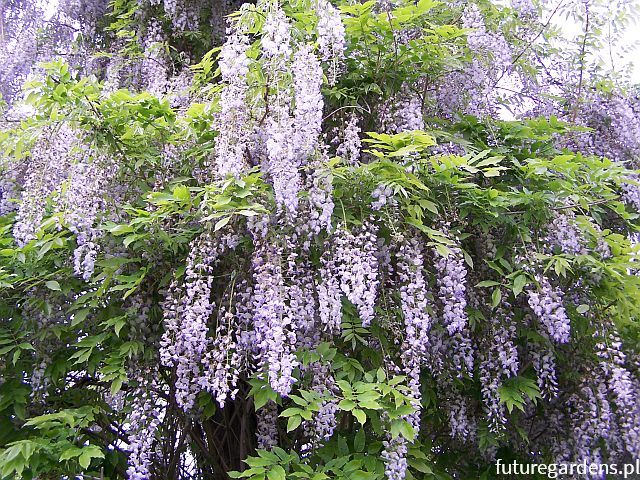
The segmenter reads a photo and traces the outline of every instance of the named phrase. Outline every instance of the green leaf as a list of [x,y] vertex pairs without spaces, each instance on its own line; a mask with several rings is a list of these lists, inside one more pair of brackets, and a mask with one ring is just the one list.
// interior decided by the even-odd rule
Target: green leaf
[[356,404],[354,401],[346,399],[342,399],[338,404],[338,408],[342,410],[349,411],[353,410],[356,406]]
[[78,456],[82,453],[82,449],[78,447],[74,446],[68,448],[63,451],[59,458],[59,461],[64,461]]
[[361,470],[357,470],[349,474],[348,478],[351,480],[373,480],[377,478],[376,474],[372,472],[368,472]]
[[123,379],[121,378],[116,378],[111,384],[110,389],[111,395],[115,395],[121,388],[123,383]]
[[294,415],[289,418],[287,424],[287,432],[293,431],[294,430],[301,424],[302,418],[302,417],[298,415]]
[[426,474],[433,474],[433,471],[430,466],[429,466],[422,460],[417,459],[413,458],[409,458],[408,462],[411,467],[420,472]]
[[363,425],[366,423],[367,417],[366,413],[362,410],[358,409],[353,409],[351,413],[353,414],[361,425]]
[[61,291],[61,288],[59,282],[54,280],[50,280],[45,283],[46,287],[54,291]]
[[267,478],[270,480],[285,480],[286,476],[286,473],[283,467],[279,465],[275,465],[272,469],[267,472]]
[[590,309],[589,305],[585,304],[580,304],[576,309],[576,311],[581,314],[582,314],[586,313]]
[[288,408],[282,412],[281,412],[279,416],[284,418],[289,417],[296,415],[300,415],[303,411],[302,409],[293,407],[292,408]]
[[231,218],[231,216],[227,216],[222,218],[217,222],[216,223],[214,227],[214,232],[219,230],[226,226],[229,222]]
[[73,318],[71,324],[72,328],[73,327],[83,322],[86,318],[90,310],[89,308],[85,308],[78,311],[73,314]]
[[90,466],[92,458],[104,458],[104,454],[97,446],[93,445],[89,445],[88,447],[83,448],[82,453],[78,458],[78,462],[82,468],[86,469]]
[[127,233],[131,233],[135,230],[130,225],[126,225],[122,224],[124,225],[115,225],[107,230],[115,236],[119,236]]
[[497,307],[500,303],[502,296],[500,288],[496,288],[493,292],[492,294],[491,301],[491,305],[493,308]]
[[177,185],[173,190],[173,197],[177,200],[182,201],[186,203],[190,201],[191,200],[191,196],[188,188],[184,185]]
[[356,452],[360,452],[364,451],[365,444],[366,440],[366,436],[364,430],[365,429],[359,428],[354,438],[354,451]]
[[5,355],[16,347],[15,345],[9,345],[2,348],[0,348],[0,355]]
[[514,279],[513,288],[513,292],[516,297],[521,293],[524,287],[528,282],[528,278],[525,274],[520,274]]
[[402,421],[400,424],[400,433],[403,437],[409,441],[413,441],[415,437],[415,432],[412,426],[406,421]]
[[267,402],[276,400],[277,396],[276,392],[267,384],[261,384],[254,387],[251,391],[253,395],[254,399],[254,406],[256,411],[263,407]]

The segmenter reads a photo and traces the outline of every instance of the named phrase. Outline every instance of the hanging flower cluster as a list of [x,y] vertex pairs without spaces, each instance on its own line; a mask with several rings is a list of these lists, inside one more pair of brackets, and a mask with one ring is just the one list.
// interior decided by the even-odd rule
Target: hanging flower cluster
[[286,302],[286,287],[284,283],[282,264],[282,251],[273,245],[264,242],[257,247],[252,260],[253,265],[255,285],[253,295],[253,321],[256,334],[256,340],[260,353],[259,362],[267,371],[269,382],[274,391],[284,396],[288,395],[294,382],[293,371],[298,363],[295,356],[296,342],[296,326],[294,317]]
[[277,428],[278,408],[277,404],[271,401],[256,412],[257,418],[257,428],[256,437],[258,448],[267,450],[271,449],[278,444],[278,432]]
[[344,295],[357,308],[363,327],[369,326],[373,318],[378,285],[378,260],[375,254],[376,250],[376,224],[366,221],[356,234],[348,231],[342,227],[338,227],[333,235],[334,241],[333,251],[325,258],[322,280],[318,288],[320,293],[320,310],[323,323],[330,329],[335,329],[341,317],[341,296]]
[[355,166],[359,162],[362,146],[360,136],[359,117],[353,112],[343,130],[341,142],[336,150],[336,154]]
[[329,83],[332,84],[336,82],[341,63],[343,59],[346,46],[345,33],[345,29],[338,10],[327,0],[314,0],[316,14],[318,18],[317,30],[318,34],[318,41],[322,60],[330,63],[329,74]]
[[454,246],[445,256],[436,251],[433,252],[437,259],[435,265],[438,276],[437,282],[439,291],[439,297],[443,304],[442,320],[449,334],[453,335],[457,332],[462,332],[467,324],[468,319],[465,310],[467,305],[466,294],[466,282],[467,272],[462,255],[461,250]]
[[553,287],[545,276],[538,276],[537,280],[540,286],[540,291],[531,289],[527,291],[529,305],[541,323],[545,328],[548,335],[555,341],[559,343],[567,343],[570,338],[570,320],[567,315],[562,302],[563,298],[563,294],[559,287]]
[[[160,355],[164,366],[176,367],[176,402],[187,411],[193,408],[196,396],[203,384],[212,389],[222,398],[219,385],[211,385],[207,378],[201,381],[202,365],[206,363],[210,340],[208,334],[210,318],[215,306],[211,299],[211,292],[213,269],[223,253],[237,247],[237,236],[230,236],[215,239],[207,232],[193,241],[187,262],[183,297],[176,298],[176,288],[170,289],[166,299],[165,316],[165,331],[161,344]],[[216,361],[207,364],[213,368],[217,368]]]
[[[514,343],[516,336],[516,329],[512,319],[509,314],[502,310],[498,310],[491,318],[487,341],[487,351],[482,355],[483,359],[480,364],[480,378],[482,385],[482,394],[490,430],[497,431],[506,424],[506,408],[500,397],[499,388],[506,380],[518,374],[519,364],[517,350]],[[508,304],[503,307],[508,308]]]
[[219,133],[215,144],[216,166],[221,177],[227,174],[239,175],[245,168],[246,162],[245,158],[247,147],[247,124],[249,117],[246,95],[248,87],[246,78],[249,71],[249,60],[246,54],[248,43],[246,36],[234,31],[228,37],[222,48],[219,62],[221,74],[224,86],[220,96],[220,106],[221,110],[217,120]]
[[37,143],[32,151],[30,164],[26,176],[19,206],[17,212],[17,218],[13,230],[14,236],[18,244],[23,246],[35,237],[45,214],[47,197],[59,188],[63,181],[67,178],[69,166],[73,163],[76,152],[75,147],[78,141],[77,135],[66,124],[58,128],[43,132],[43,139]]
[[553,219],[549,224],[548,229],[548,233],[544,240],[550,249],[557,248],[562,252],[571,255],[578,255],[586,253],[585,243],[586,241],[580,229],[575,222],[575,215],[572,212],[568,213],[556,213]]
[[150,478],[151,474],[150,469],[154,460],[155,452],[154,446],[159,425],[163,422],[164,408],[161,400],[154,397],[149,386],[141,376],[138,380],[142,385],[137,390],[131,408],[131,412],[128,419],[129,424],[127,434],[129,457],[129,465],[127,471],[128,478],[132,480],[142,480]]
[[70,229],[76,236],[77,247],[74,252],[74,272],[85,280],[89,280],[93,273],[98,250],[97,242],[100,235],[97,225],[98,215],[106,210],[103,198],[109,178],[113,178],[117,171],[117,167],[105,158],[90,158],[87,151],[85,158],[80,160],[71,167],[70,178],[62,201],[65,211],[65,219]]

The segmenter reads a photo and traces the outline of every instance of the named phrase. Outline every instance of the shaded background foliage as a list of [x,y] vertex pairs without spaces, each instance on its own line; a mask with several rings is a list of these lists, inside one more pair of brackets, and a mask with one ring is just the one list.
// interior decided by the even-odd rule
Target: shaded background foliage
[[[640,134],[637,91],[620,69],[605,70],[598,58],[634,14],[634,4],[575,3],[405,2],[260,1],[255,4],[177,0],[63,1],[53,13],[34,1],[0,2],[0,89],[2,93],[0,207],[0,475],[6,477],[326,479],[494,478],[494,459],[545,462],[632,462],[640,456],[638,324],[638,161]],[[549,20],[560,13],[572,16],[584,29],[575,43],[563,43]]]

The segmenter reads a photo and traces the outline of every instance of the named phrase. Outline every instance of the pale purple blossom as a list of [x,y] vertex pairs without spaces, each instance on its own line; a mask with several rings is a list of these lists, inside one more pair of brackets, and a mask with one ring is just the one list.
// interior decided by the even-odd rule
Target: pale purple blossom
[[545,328],[547,333],[552,339],[558,343],[567,343],[570,338],[570,320],[567,315],[563,303],[563,293],[559,287],[553,287],[547,278],[541,275],[537,278],[540,288],[536,290],[532,289],[527,289],[528,303],[540,322]]

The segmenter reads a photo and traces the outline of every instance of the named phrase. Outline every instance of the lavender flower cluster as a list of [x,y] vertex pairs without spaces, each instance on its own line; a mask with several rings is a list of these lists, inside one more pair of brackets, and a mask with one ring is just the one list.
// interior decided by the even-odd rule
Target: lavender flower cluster
[[427,286],[423,270],[424,259],[423,254],[424,246],[419,237],[413,237],[402,243],[398,252],[397,272],[400,285],[401,306],[405,325],[405,349],[409,356],[420,363],[425,357],[429,340],[428,336],[431,326],[431,319],[427,309],[428,303],[426,296],[427,292]]
[[437,250],[433,250],[436,257],[435,267],[438,275],[437,279],[437,283],[439,291],[439,297],[443,305],[442,320],[449,334],[453,335],[457,332],[462,332],[468,321],[465,309],[467,305],[466,294],[466,282],[467,272],[461,250],[455,246],[445,255],[441,255]]
[[255,284],[253,294],[253,322],[256,335],[256,340],[260,354],[259,359],[262,368],[266,369],[269,382],[273,390],[283,396],[288,396],[294,382],[293,371],[298,364],[295,354],[296,344],[296,329],[295,318],[286,302],[286,290],[281,263],[282,259],[282,251],[277,247],[262,241],[257,244],[256,250],[252,259]]
[[202,379],[204,363],[214,367],[216,362],[208,363],[212,354],[207,355],[210,343],[208,335],[209,323],[214,307],[211,298],[211,291],[213,270],[222,253],[236,248],[238,236],[230,235],[215,239],[206,231],[192,242],[185,273],[184,296],[179,298],[179,291],[174,285],[167,296],[164,311],[165,332],[161,340],[160,357],[163,365],[176,368],[176,401],[183,409],[188,411],[194,407],[196,396],[203,385],[214,390],[221,399],[225,394],[220,392],[219,384],[223,381],[211,382],[209,374]]
[[[500,386],[511,377],[518,375],[519,366],[518,353],[515,346],[516,328],[511,315],[500,307],[490,319],[490,327],[487,338],[487,350],[480,365],[480,377],[482,388],[482,395],[490,430],[498,431],[507,423],[505,406],[501,399],[499,393]],[[504,305],[506,309],[510,305]]]
[[21,201],[18,207],[16,221],[13,228],[13,234],[19,246],[23,246],[34,239],[44,217],[47,198],[56,191],[67,177],[70,165],[75,162],[76,151],[74,147],[78,142],[77,134],[67,124],[60,127],[43,132],[41,138],[32,150],[30,164],[26,176],[21,197]]
[[319,47],[322,60],[330,63],[329,76],[329,83],[334,84],[337,78],[346,47],[345,30],[339,11],[329,0],[315,0],[315,11],[318,18],[317,30]]
[[320,312],[323,324],[333,331],[339,323],[341,318],[341,296],[344,295],[357,308],[363,327],[369,326],[374,316],[374,310],[379,282],[378,275],[378,260],[376,254],[377,237],[376,239],[377,226],[372,221],[365,221],[361,229],[355,234],[341,227],[337,228],[333,235],[333,251],[324,258],[321,283],[318,287],[319,292]]
[[354,113],[353,113],[344,127],[342,134],[342,140],[336,151],[336,155],[341,157],[350,164],[355,165],[359,162],[362,146],[360,136],[359,117]]
[[245,156],[247,148],[247,125],[249,114],[247,104],[246,94],[248,87],[246,78],[249,71],[249,60],[246,53],[248,46],[248,39],[238,31],[232,31],[222,48],[219,62],[220,70],[224,86],[220,96],[220,113],[217,119],[219,135],[216,140],[215,148],[216,162],[218,172],[222,177],[228,174],[239,175],[245,168]]
[[[153,397],[150,389],[140,387],[136,390],[128,420],[129,424],[127,432],[129,463],[126,473],[129,480],[146,480],[151,477],[150,468],[153,462],[155,454],[154,445],[156,441],[156,433],[164,415],[164,409],[161,401]],[[138,378],[139,383],[147,385],[143,378]]]
[[582,232],[576,223],[573,211],[567,213],[556,213],[547,228],[548,232],[544,241],[552,251],[554,247],[558,248],[561,252],[572,255],[578,255],[585,254],[587,250],[585,245],[586,241]]
[[546,329],[546,333],[555,341],[559,343],[567,343],[570,338],[570,320],[567,315],[563,303],[563,294],[559,287],[553,287],[547,278],[539,275],[537,278],[540,287],[539,291],[531,289],[527,290],[528,300],[528,304],[541,323]]

